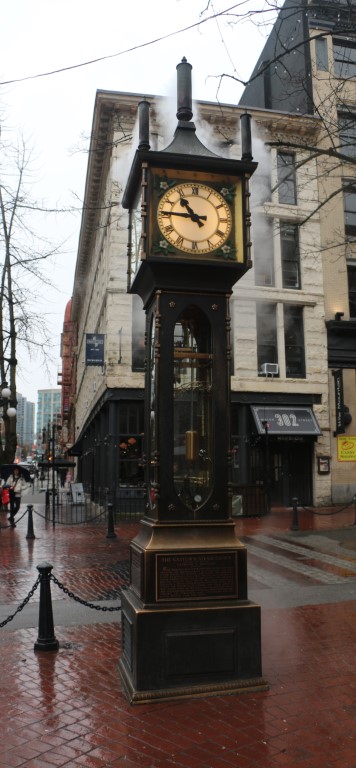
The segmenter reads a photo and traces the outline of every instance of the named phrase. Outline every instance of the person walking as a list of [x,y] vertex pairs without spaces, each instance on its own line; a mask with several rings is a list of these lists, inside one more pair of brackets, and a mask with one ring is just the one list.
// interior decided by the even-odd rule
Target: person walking
[[7,479],[6,483],[9,488],[10,496],[10,511],[9,520],[11,525],[15,527],[15,516],[19,510],[21,501],[22,492],[29,487],[28,486],[18,467],[14,467],[13,472]]
[[10,500],[10,496],[9,489],[5,480],[1,478],[1,506],[3,511],[7,512],[8,510],[8,505]]

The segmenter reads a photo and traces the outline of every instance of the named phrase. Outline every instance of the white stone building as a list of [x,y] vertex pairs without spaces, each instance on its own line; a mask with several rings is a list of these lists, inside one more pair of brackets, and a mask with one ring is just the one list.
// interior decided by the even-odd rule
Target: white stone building
[[[318,457],[330,456],[329,392],[322,264],[320,250],[320,217],[308,217],[318,198],[316,160],[268,148],[268,141],[306,135],[315,140],[320,129],[319,119],[260,109],[252,111],[254,130],[253,155],[260,164],[252,180],[252,213],[253,267],[235,286],[231,302],[233,327],[232,426],[233,458],[233,480],[237,502],[234,507],[248,514],[265,512],[266,493],[273,505],[290,506],[293,495],[305,504],[322,504],[331,500],[330,474],[318,472]],[[140,95],[99,91],[96,97],[72,305],[72,320],[77,324],[76,439],[73,451],[78,457],[78,476],[95,498],[107,487],[115,499],[142,499],[143,468],[142,455],[144,364],[144,315],[138,298],[127,293],[127,239],[128,215],[120,203],[136,145],[135,126]],[[239,158],[239,120],[242,110],[232,106],[197,102],[194,108],[198,138],[215,153]],[[150,103],[151,149],[162,149],[171,141],[176,123],[174,106],[157,97],[147,97]],[[104,335],[104,365],[86,365],[87,334]]]

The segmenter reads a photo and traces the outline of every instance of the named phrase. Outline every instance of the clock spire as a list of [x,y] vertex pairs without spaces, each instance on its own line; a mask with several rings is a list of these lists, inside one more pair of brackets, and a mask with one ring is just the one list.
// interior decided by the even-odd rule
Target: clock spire
[[192,66],[187,61],[184,56],[182,60],[177,66],[177,113],[178,123],[173,140],[169,146],[162,150],[163,153],[168,152],[185,155],[189,155],[218,158],[218,156],[203,145],[196,135],[196,128],[194,122],[190,121],[193,115],[192,106],[192,83],[191,78]]
[[184,56],[181,61],[177,66],[177,111],[176,115],[179,120],[190,121],[193,115],[192,106],[192,89],[191,76],[192,66],[188,63],[186,58]]

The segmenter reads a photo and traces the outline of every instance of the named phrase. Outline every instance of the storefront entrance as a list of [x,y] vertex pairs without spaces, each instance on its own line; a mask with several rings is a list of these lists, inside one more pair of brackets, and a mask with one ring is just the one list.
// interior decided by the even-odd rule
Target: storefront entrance
[[269,466],[270,500],[272,506],[292,506],[292,497],[297,497],[300,505],[312,505],[312,444],[308,441],[295,442],[284,440],[280,442],[269,441]]
[[296,405],[287,403],[286,405],[241,405],[232,409],[233,435],[232,474],[234,495],[241,505],[243,515],[254,516],[264,514],[272,507],[291,507],[293,497],[297,498],[300,505],[311,506],[313,501],[314,444],[321,431],[310,404],[300,404]]

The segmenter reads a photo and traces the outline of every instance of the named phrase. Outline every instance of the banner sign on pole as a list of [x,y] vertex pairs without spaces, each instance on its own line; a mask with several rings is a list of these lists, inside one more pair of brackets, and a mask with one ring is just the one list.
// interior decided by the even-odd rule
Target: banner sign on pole
[[333,374],[335,386],[335,401],[336,421],[336,425],[335,436],[345,433],[344,412],[345,414],[344,403],[343,380],[343,374],[341,369],[333,371]]
[[99,366],[104,366],[104,334],[86,334],[86,366],[98,365]]

